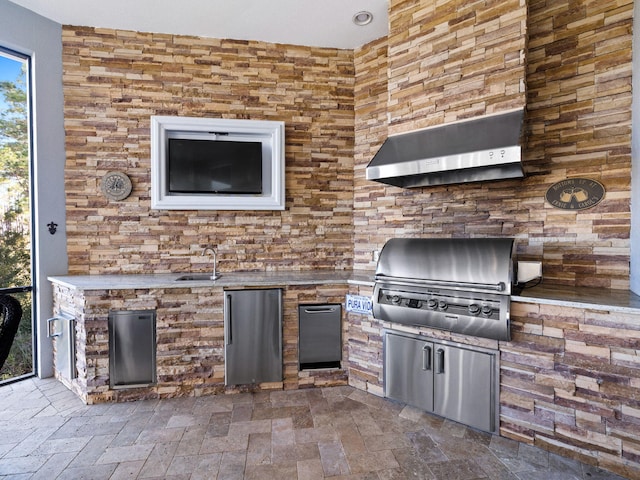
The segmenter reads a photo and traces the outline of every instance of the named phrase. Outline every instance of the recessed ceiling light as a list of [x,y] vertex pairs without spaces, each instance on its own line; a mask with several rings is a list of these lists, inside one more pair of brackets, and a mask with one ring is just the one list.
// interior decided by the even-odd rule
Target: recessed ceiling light
[[365,11],[360,11],[354,15],[352,20],[354,24],[360,26],[364,26],[368,24],[373,20],[373,16],[371,12]]

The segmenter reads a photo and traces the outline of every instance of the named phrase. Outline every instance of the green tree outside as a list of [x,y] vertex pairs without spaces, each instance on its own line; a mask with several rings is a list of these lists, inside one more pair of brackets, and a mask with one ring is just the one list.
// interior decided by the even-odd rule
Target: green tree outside
[[[0,288],[24,286],[31,285],[31,253],[30,202],[29,187],[30,183],[28,109],[25,68],[14,82],[0,81],[0,94],[4,101],[4,107],[0,107]],[[33,372],[33,354],[31,292],[14,294],[20,301],[23,311],[21,322],[9,355],[0,373],[0,381],[9,379]]]

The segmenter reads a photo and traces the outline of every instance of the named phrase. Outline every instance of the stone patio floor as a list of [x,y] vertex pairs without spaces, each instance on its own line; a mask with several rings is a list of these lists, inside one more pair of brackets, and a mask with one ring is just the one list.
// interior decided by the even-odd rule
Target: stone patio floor
[[346,480],[470,480],[474,479],[509,480],[598,480],[623,478],[599,469],[511,440],[488,434],[349,387],[342,387],[145,401],[87,406],[57,380],[33,378],[0,387],[0,478],[23,479],[208,479],[315,480],[328,478]]

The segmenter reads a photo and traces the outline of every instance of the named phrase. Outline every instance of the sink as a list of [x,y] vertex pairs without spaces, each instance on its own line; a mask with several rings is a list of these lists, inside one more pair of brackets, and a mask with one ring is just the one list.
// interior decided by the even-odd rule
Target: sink
[[213,281],[219,279],[222,275],[218,274],[214,277],[210,274],[200,273],[202,274],[187,274],[179,277],[174,281]]

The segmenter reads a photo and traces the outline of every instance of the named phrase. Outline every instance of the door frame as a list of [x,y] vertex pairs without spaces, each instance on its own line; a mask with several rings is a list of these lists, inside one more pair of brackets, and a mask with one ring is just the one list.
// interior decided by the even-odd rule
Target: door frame
[[[62,25],[32,12],[11,2],[0,2],[0,45],[31,58],[31,103],[32,147],[31,158],[33,171],[32,182],[32,191],[34,219],[32,238],[35,261],[32,271],[35,302],[34,306],[36,350],[35,373],[41,378],[54,376],[52,340],[47,337],[47,319],[53,316],[53,288],[47,277],[54,275],[65,275],[68,270],[66,243],[65,186],[64,176],[65,162],[64,104],[63,85]],[[52,222],[58,226],[55,234],[51,234],[46,226]]]
[[6,47],[0,44],[0,53],[18,62],[23,62],[26,66],[25,82],[26,92],[27,129],[29,190],[28,195],[29,209],[30,261],[30,285],[25,285],[5,288],[0,285],[0,289],[6,294],[31,292],[31,343],[32,371],[0,383],[7,384],[37,375],[38,356],[37,341],[38,331],[37,326],[38,298],[35,284],[37,261],[37,252],[35,248],[34,234],[35,224],[34,178],[33,143],[33,117],[32,106],[33,102],[32,87],[32,60],[31,56]]

